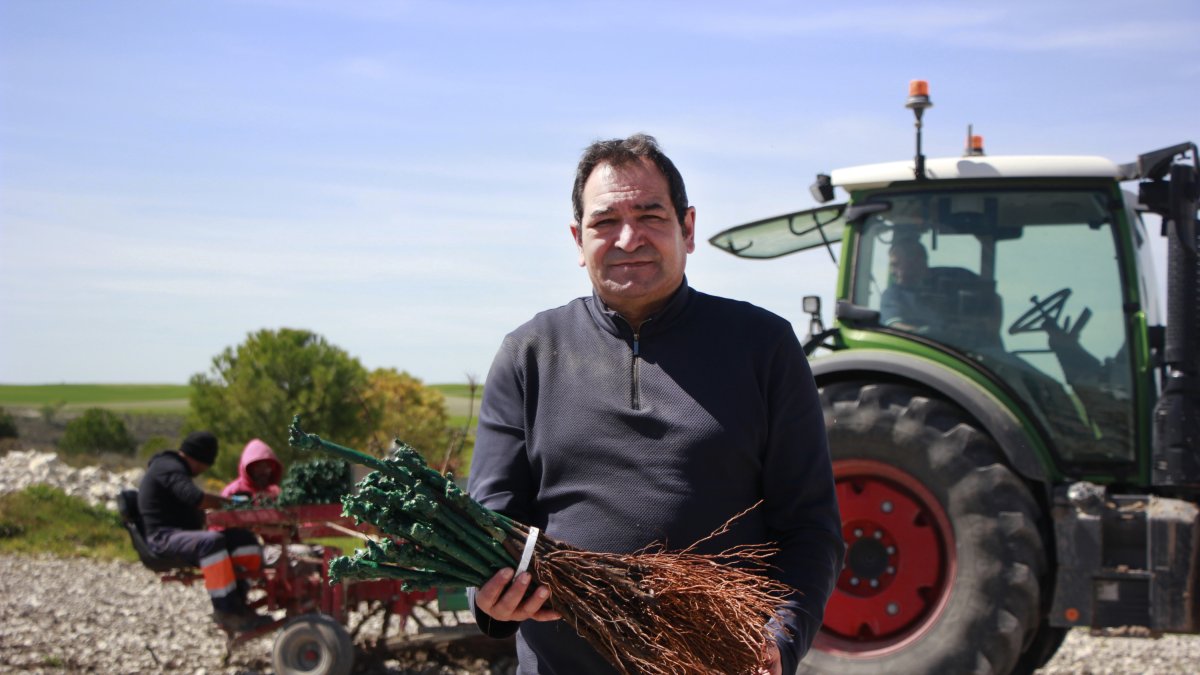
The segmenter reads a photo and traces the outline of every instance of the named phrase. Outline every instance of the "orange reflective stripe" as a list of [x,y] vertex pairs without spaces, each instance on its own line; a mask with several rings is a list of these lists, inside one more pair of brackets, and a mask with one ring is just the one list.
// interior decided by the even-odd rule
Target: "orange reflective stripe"
[[205,582],[205,587],[211,595],[224,595],[228,593],[230,588],[236,586],[236,578],[233,565],[227,555],[217,559],[201,568]]

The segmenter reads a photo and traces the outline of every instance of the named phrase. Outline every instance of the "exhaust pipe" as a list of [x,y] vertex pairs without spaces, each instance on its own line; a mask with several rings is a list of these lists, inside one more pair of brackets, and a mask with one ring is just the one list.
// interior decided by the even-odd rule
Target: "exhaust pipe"
[[[1200,489],[1200,415],[1196,414],[1200,407],[1200,244],[1197,238],[1197,210],[1200,205],[1200,161],[1195,144],[1186,144],[1192,155],[1193,164],[1171,163],[1164,165],[1161,154],[1157,154],[1158,165],[1150,168],[1153,183],[1143,183],[1143,194],[1151,198],[1143,203],[1159,207],[1168,241],[1167,300],[1167,322],[1164,347],[1165,375],[1164,389],[1153,410],[1153,449],[1152,481],[1155,485]],[[1169,169],[1170,180],[1164,183],[1161,179]]]

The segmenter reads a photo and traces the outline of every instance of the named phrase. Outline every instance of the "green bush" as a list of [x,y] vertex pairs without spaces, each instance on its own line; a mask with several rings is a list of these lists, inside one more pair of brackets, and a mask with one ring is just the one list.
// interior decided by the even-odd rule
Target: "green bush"
[[7,554],[13,553],[106,559],[136,560],[136,555],[117,514],[104,508],[91,506],[85,500],[67,495],[60,490],[44,485],[33,485],[19,492],[0,495],[0,553]]
[[220,449],[213,475],[222,477],[230,471],[236,476],[237,460],[244,444],[255,437],[267,443],[286,467],[297,455],[287,442],[287,428],[294,414],[301,414],[307,426],[324,436],[353,447],[362,445],[369,435],[368,421],[362,415],[368,383],[367,371],[357,359],[309,330],[282,328],[278,330],[261,330],[248,336],[242,344],[227,349],[213,358],[210,372],[193,375],[190,382],[192,388],[187,430],[208,429],[219,438]]
[[238,477],[241,454],[244,448],[244,444],[230,443],[219,441],[219,451],[216,461],[204,475],[221,481],[222,488],[227,483]]
[[19,434],[15,420],[11,414],[0,406],[0,439],[11,438],[18,438]]
[[55,402],[42,405],[40,409],[41,414],[45,422],[52,425],[56,424],[58,415],[66,405],[66,401],[60,400]]
[[152,456],[164,450],[175,449],[179,447],[180,443],[178,439],[174,440],[162,435],[153,435],[145,440],[139,447],[137,453],[137,457],[143,464],[149,461]]
[[89,408],[80,416],[67,423],[64,434],[57,447],[65,453],[74,455],[91,454],[101,452],[112,452],[132,455],[136,448],[136,442],[121,418],[111,411],[100,408]]
[[370,373],[365,400],[362,410],[372,434],[364,449],[376,456],[386,456],[390,451],[393,440],[398,439],[419,451],[432,466],[440,468],[450,436],[446,433],[449,422],[445,397],[439,390],[424,385],[420,379],[394,369],[378,369]]

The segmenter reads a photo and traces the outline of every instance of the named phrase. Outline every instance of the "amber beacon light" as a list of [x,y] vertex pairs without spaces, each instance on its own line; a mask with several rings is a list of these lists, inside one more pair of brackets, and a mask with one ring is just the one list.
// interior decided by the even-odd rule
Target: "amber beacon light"
[[916,152],[914,174],[917,180],[926,180],[925,169],[925,158],[922,152],[922,120],[924,111],[934,106],[929,97],[929,86],[927,80],[912,80],[909,85],[909,96],[905,107],[913,110],[915,118],[916,138]]

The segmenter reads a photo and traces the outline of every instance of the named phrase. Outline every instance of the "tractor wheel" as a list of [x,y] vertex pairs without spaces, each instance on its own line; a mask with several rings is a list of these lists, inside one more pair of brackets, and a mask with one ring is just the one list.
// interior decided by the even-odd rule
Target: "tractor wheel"
[[343,626],[329,616],[320,614],[308,614],[296,618],[285,627],[275,641],[272,653],[272,664],[277,675],[348,675],[352,670],[354,655],[352,640]]
[[1030,675],[1049,661],[1061,646],[1068,633],[1068,629],[1064,627],[1054,627],[1043,621],[1031,644],[1022,655],[1016,667],[1013,671],[1014,675]]
[[830,384],[820,389],[847,549],[846,561],[826,610],[825,622],[799,672],[862,675],[884,673],[1011,673],[1034,641],[1042,615],[1040,589],[1048,571],[1038,507],[1028,488],[1005,464],[997,445],[958,407],[908,386],[857,382]]

